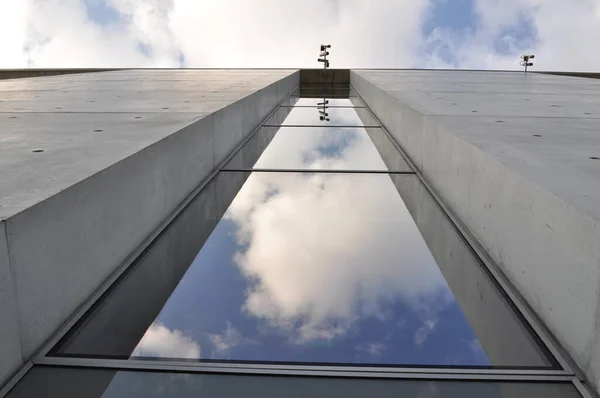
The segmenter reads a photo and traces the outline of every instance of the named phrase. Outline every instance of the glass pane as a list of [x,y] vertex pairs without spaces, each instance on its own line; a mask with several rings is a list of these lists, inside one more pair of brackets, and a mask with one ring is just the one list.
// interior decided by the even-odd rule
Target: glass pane
[[325,97],[336,98],[344,98],[355,97],[356,93],[348,87],[342,88],[328,88],[306,87],[301,87],[293,93],[296,95],[309,98],[312,97],[321,98]]
[[[189,266],[188,270],[161,309],[147,297],[155,294],[142,284],[118,298],[112,293],[59,347],[60,354],[201,360],[347,364],[478,366],[522,366],[545,367],[554,365],[501,294],[414,176],[378,174],[249,173],[221,172],[214,183],[216,203],[225,202],[244,184],[208,239]],[[156,274],[151,265],[162,260],[145,258],[129,278],[154,278],[159,285],[165,278]],[[153,306],[143,313],[158,313],[153,322],[135,325],[135,307]],[[179,221],[190,227],[202,225],[205,212],[186,214]],[[177,233],[169,234],[171,257],[184,248],[172,248],[178,241]],[[172,280],[166,280],[165,292],[172,289]],[[196,240],[187,244],[198,247]]]
[[[350,99],[328,98],[324,99],[329,102],[328,105],[331,106],[364,106],[357,97],[353,97],[352,102]],[[322,103],[324,98],[323,97],[319,98],[304,98],[294,97],[298,100],[293,102],[295,106],[310,106],[317,107],[317,103]]]
[[[252,168],[265,169],[349,170],[406,171],[412,171],[405,160],[380,128],[302,127],[262,127],[226,165],[224,169],[248,169]],[[384,153],[384,160],[378,151],[378,147]]]
[[137,398],[168,397],[187,398],[207,397],[316,398],[328,398],[333,397],[356,398],[375,397],[379,398],[422,397],[451,398],[576,398],[581,397],[572,384],[567,382],[553,382],[466,381],[382,379],[317,377],[267,376],[215,374],[198,374],[122,371],[99,369],[39,367],[35,366],[8,394],[7,398],[29,398],[34,397],[57,398],[113,398],[130,397]]
[[281,125],[313,125],[336,126],[362,126],[363,124],[354,108],[327,108],[325,112],[327,113],[326,117],[330,120],[320,120],[321,116],[320,111],[316,108],[297,107],[295,108],[278,108],[282,111],[290,112],[289,113]]

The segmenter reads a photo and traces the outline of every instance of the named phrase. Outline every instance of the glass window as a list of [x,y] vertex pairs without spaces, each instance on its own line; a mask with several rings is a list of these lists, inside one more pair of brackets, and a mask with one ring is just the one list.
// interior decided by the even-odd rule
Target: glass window
[[336,126],[362,126],[364,125],[356,112],[353,108],[334,108],[330,107],[325,110],[327,114],[326,117],[330,120],[322,120],[319,108],[296,107],[294,108],[280,108],[279,112],[289,112],[281,125],[313,125]]
[[[193,205],[178,218],[180,232],[168,230],[163,236],[170,242],[154,253],[151,248],[126,279],[152,277],[155,284],[165,284],[162,298],[172,291],[165,301],[149,299],[156,294],[141,282],[128,282],[138,290],[125,292],[115,303],[114,291],[58,346],[57,355],[91,355],[155,359],[164,358],[210,361],[240,361],[292,363],[469,366],[518,366],[547,367],[555,364],[535,340],[429,196],[415,176],[378,174],[254,173],[221,172],[216,179],[200,207]],[[189,254],[178,260],[178,253],[194,251],[204,243],[193,260],[175,267],[187,270],[173,291],[175,275],[153,268],[165,261],[189,261]],[[178,241],[221,211],[225,213],[208,239],[201,233],[197,240]],[[210,207],[210,202],[227,203],[235,196],[227,210]],[[146,315],[136,321],[138,310]],[[113,305],[109,312],[102,308]]]
[[343,88],[339,87],[331,88],[305,87],[301,87],[292,94],[302,97],[313,98],[321,98],[325,97],[334,98],[343,98],[356,97],[356,93],[351,89],[347,86]]
[[383,130],[379,128],[303,127],[262,127],[226,165],[224,169],[247,169],[251,168],[268,169],[347,170],[412,171],[402,156],[395,148]]
[[355,398],[375,397],[382,398],[415,397],[460,398],[529,398],[533,397],[556,398],[576,398],[581,397],[570,382],[557,382],[465,381],[355,378],[268,376],[213,374],[202,374],[123,371],[100,369],[41,367],[35,366],[8,394],[7,398],[28,398],[35,397],[58,398],[119,398],[124,397],[155,398],[220,397],[303,398],[307,397],[322,398],[336,397]]
[[[358,106],[363,106],[356,97],[354,102],[348,99],[325,98],[326,102],[327,101],[328,101],[327,105],[332,107],[341,106],[351,107]],[[323,103],[324,98],[303,98],[299,98],[294,104],[296,106],[309,106],[316,107],[318,103]]]

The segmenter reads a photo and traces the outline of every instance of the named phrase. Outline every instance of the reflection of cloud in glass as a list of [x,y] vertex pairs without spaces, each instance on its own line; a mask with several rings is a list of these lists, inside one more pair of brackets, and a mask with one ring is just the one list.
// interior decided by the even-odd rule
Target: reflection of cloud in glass
[[227,354],[233,348],[237,346],[251,344],[256,344],[256,342],[251,339],[245,337],[234,327],[233,327],[229,321],[226,328],[221,334],[210,334],[209,337],[210,341],[213,343],[216,353],[221,354]]
[[254,167],[259,168],[291,168],[314,169],[332,169],[339,170],[350,169],[387,170],[381,157],[364,129],[329,128],[305,128],[281,127],[270,144],[259,158]]
[[245,248],[236,254],[236,263],[251,282],[244,307],[246,313],[265,319],[271,327],[289,333],[292,341],[302,343],[317,340],[328,340],[347,334],[357,320],[368,317],[386,318],[387,304],[399,298],[424,321],[431,319],[452,300],[451,294],[437,266],[411,217],[387,175],[354,176],[350,179],[341,175],[277,175],[270,173],[253,173],[225,215],[238,225],[237,240]]
[[189,337],[185,336],[180,330],[172,330],[161,324],[153,324],[146,332],[143,337],[134,350],[131,356],[156,357],[195,359],[200,358],[200,348],[199,344]]
[[371,342],[373,343],[368,343],[360,345],[356,347],[356,350],[359,351],[365,352],[371,355],[376,356],[380,355],[381,353],[387,349],[386,345],[382,343],[375,343]]
[[417,347],[421,347],[426,341],[429,336],[434,330],[438,322],[434,319],[428,319],[423,322],[421,327],[415,332],[413,339],[414,342]]

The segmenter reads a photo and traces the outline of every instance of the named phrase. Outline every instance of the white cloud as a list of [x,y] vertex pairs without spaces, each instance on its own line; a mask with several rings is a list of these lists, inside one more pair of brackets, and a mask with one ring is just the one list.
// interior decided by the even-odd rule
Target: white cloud
[[221,334],[210,334],[209,337],[210,340],[213,344],[217,353],[222,354],[227,354],[233,348],[237,346],[252,344],[257,344],[254,340],[244,337],[235,327],[233,327],[229,321],[226,328]]
[[414,344],[418,347],[422,347],[424,345],[428,338],[435,329],[437,325],[437,320],[433,319],[428,319],[423,322],[421,327],[414,333],[413,340]]
[[357,351],[362,351],[374,356],[379,356],[381,353],[387,349],[387,347],[385,344],[381,343],[371,342],[373,343],[367,343],[356,347]]
[[299,344],[315,340],[329,340],[347,333],[358,319],[366,317],[384,318],[388,303],[399,298],[416,313],[425,316],[449,303],[449,290],[435,262],[389,177],[385,176],[337,175],[305,175],[252,174],[232,204],[226,216],[239,226],[237,239],[248,248],[236,255],[236,263],[253,284],[247,292],[245,311],[252,315],[266,320],[271,327],[287,333],[292,341]]
[[[600,52],[596,51],[596,44],[600,39],[600,0],[578,0],[574,1],[552,0],[474,0],[477,24],[474,30],[462,31],[453,31],[446,29],[436,29],[426,39],[424,44],[438,43],[438,49],[447,46],[448,51],[456,60],[452,63],[445,62],[438,51],[426,58],[426,67],[452,67],[482,69],[519,69],[519,55],[525,53],[535,53],[534,70],[561,70],[598,71],[600,67]],[[524,24],[528,25],[525,29],[533,32],[533,40],[518,32],[524,29]],[[502,41],[507,51],[500,51],[494,47],[497,41]]]
[[[86,15],[83,0],[13,0],[0,5],[0,15],[13,16],[18,7],[25,18],[12,18],[9,25],[4,27],[5,37],[11,38],[2,45],[11,47],[11,52],[2,54],[0,65],[39,66],[178,66],[180,54],[184,55],[187,67],[313,67],[317,65],[317,47],[323,39],[332,44],[335,52],[331,66],[366,66],[394,62],[406,65],[413,61],[412,53],[418,44],[419,22],[427,8],[428,0],[414,0],[403,2],[388,0],[369,2],[358,0],[254,0],[105,0],[122,16],[115,22],[102,27]],[[139,50],[140,43],[152,51],[148,56]]]
[[[536,52],[536,68],[547,70],[600,70],[600,53],[594,49],[600,38],[600,0],[474,0],[477,25],[470,31],[439,29],[428,35],[423,34],[424,23],[431,12],[435,0],[377,0],[368,2],[361,0],[199,0],[103,0],[121,16],[117,20],[102,26],[88,17],[83,0],[4,0],[0,4],[0,67],[67,67],[98,66],[133,67],[178,67],[183,54],[186,67],[317,67],[317,46],[324,40],[332,45],[332,67],[450,67],[495,69],[518,69],[518,53],[528,51]],[[532,43],[505,29],[519,25],[529,20],[537,39]],[[447,46],[457,62],[449,63],[437,52],[431,54],[423,50],[433,42]],[[493,44],[499,40],[504,41],[510,51],[506,54],[498,51]]]
[[191,338],[184,335],[179,329],[172,330],[161,324],[153,324],[146,332],[132,353],[131,356],[154,357],[174,358],[195,359],[200,358],[200,347],[198,343]]

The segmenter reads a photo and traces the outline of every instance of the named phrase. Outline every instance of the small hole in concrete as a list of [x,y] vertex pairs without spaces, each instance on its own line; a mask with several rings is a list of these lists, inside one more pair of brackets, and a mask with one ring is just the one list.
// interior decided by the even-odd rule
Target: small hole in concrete
[[45,151],[41,149],[40,149],[36,149],[31,151],[34,153],[40,153]]
[[139,116],[136,116],[133,118],[137,119],[141,119],[143,117]]
[[542,137],[542,136],[538,134],[535,134],[532,136],[537,137]]
[[457,103],[452,103],[452,105],[457,105]]
[[165,110],[170,109],[168,107],[164,107],[161,109]]
[[101,132],[104,130],[100,129],[95,129],[94,132]]
[[551,105],[551,107],[562,107],[559,105]]
[[500,120],[495,121],[498,123],[504,123],[504,121]]
[[85,101],[89,103],[93,103],[96,101],[92,100],[89,100],[91,101]]
[[474,110],[470,111],[473,113],[477,113],[479,111]]
[[591,113],[587,112],[583,113],[586,115],[591,115]]
[[595,160],[600,160],[600,157],[593,156],[591,157],[589,158]]
[[12,119],[16,119],[18,117],[14,116],[9,117]]
[[525,99],[525,101],[530,101],[530,99]]
[[54,108],[58,110],[59,109],[63,109],[61,107],[58,107]]

